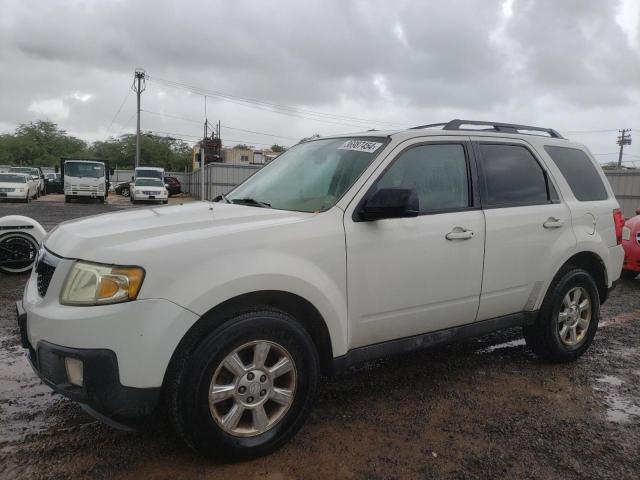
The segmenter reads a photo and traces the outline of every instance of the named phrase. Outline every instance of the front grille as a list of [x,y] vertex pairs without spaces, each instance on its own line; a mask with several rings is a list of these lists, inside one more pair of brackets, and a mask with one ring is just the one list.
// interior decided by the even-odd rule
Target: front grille
[[160,193],[155,191],[142,191],[143,194],[151,196],[160,195]]
[[45,296],[54,273],[56,267],[51,265],[47,263],[41,258],[36,265],[37,281],[37,286],[38,292],[41,297]]
[[83,185],[81,184],[79,185],[75,184],[77,185],[72,184],[70,188],[74,191],[98,192],[98,187],[96,186]]
[[3,187],[5,188],[0,188],[0,192],[5,193],[10,193],[15,191],[15,188],[11,188]]

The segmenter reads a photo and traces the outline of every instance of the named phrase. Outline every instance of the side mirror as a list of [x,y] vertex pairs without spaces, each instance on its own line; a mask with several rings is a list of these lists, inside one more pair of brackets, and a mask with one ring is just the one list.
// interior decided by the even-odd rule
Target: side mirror
[[415,217],[419,215],[419,202],[416,193],[412,189],[386,188],[377,191],[363,203],[357,213],[359,221],[373,221],[388,218],[400,218]]

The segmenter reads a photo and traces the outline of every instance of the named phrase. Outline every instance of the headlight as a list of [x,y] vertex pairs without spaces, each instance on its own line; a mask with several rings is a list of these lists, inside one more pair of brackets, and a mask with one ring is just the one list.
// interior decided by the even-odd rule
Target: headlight
[[136,190],[135,188],[134,193],[139,194],[143,193],[142,192],[141,190],[137,189]]
[[19,188],[16,190],[20,193],[26,192],[25,191],[25,189],[23,188]]
[[123,267],[98,264],[80,261],[76,261],[66,278],[60,298],[60,303],[64,305],[96,305],[117,303],[129,301],[136,299],[143,281],[145,272],[141,267]]

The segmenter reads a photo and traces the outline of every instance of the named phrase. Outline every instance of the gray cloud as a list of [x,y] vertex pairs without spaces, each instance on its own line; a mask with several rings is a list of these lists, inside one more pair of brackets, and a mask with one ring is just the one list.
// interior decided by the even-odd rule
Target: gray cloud
[[[151,77],[142,101],[145,109],[197,120],[203,119],[203,98],[153,80],[163,78],[243,97],[343,115],[411,125],[462,117],[538,123],[572,131],[640,126],[640,38],[633,45],[616,20],[619,5],[598,0],[513,0],[510,17],[503,14],[503,1],[343,1],[333,0],[264,2],[250,1],[179,1],[175,0],[57,1],[28,2],[7,0],[0,22],[0,130],[9,130],[19,123],[47,115],[72,132],[92,140],[132,130],[133,96],[129,97],[110,131],[106,131],[130,84],[134,67],[145,67]],[[267,107],[251,108],[212,97],[208,99],[208,116],[230,126],[294,137],[317,132],[324,134],[380,126],[333,118],[329,123],[274,112]],[[199,136],[200,124],[145,113],[142,127]],[[614,135],[596,134],[583,137],[594,151],[615,152]],[[276,138],[222,129],[228,139],[269,143]],[[629,151],[640,156],[640,149],[635,145]]]

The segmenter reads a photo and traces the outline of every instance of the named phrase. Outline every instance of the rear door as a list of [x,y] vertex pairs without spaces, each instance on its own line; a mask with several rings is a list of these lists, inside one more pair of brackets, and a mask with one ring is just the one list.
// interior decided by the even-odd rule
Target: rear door
[[534,150],[524,141],[513,139],[504,140],[482,137],[474,138],[474,146],[478,159],[481,193],[486,222],[486,240],[482,289],[477,320],[483,320],[534,309],[539,294],[554,272],[560,258],[575,246],[576,241],[571,226],[570,210],[559,196],[553,180]]

